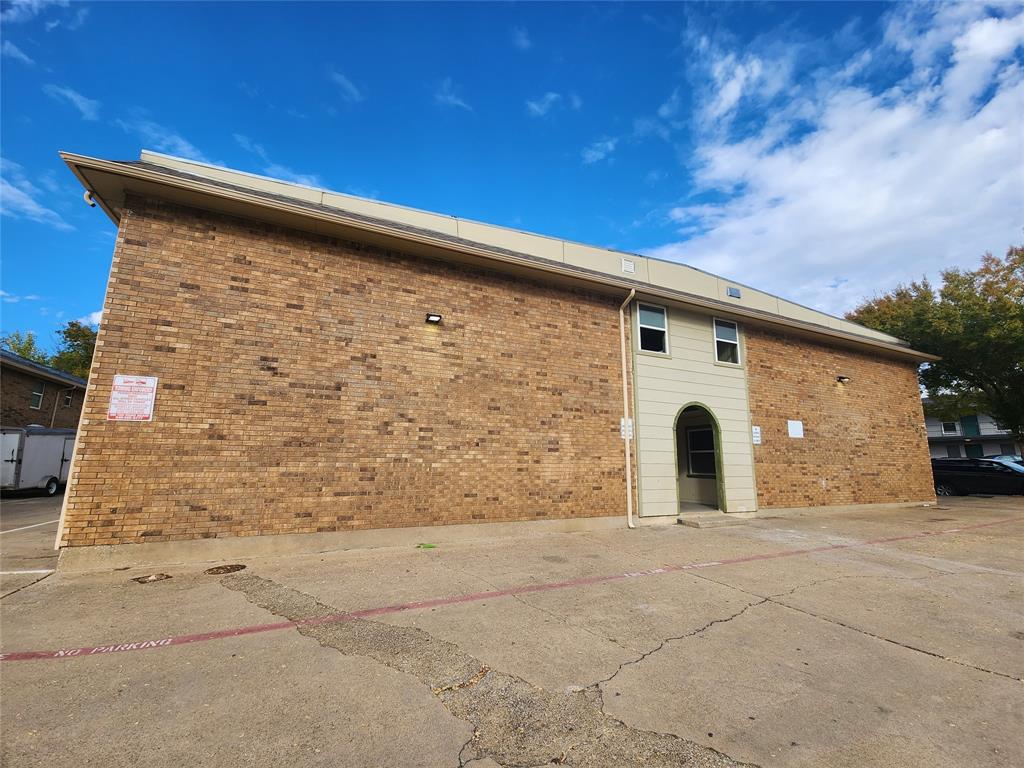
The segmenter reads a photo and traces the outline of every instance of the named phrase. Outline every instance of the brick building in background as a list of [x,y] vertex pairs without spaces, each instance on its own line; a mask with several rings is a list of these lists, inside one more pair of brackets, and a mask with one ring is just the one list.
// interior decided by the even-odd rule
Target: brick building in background
[[54,428],[77,428],[80,419],[87,384],[85,380],[50,367],[21,357],[7,350],[0,350],[0,427],[20,428],[35,425]]
[[[893,338],[689,267],[296,185],[144,151],[137,163],[63,155],[93,199],[120,227],[59,539],[63,547],[345,531],[443,524],[619,516],[632,504],[643,521],[701,507],[746,513],[762,508],[934,500],[922,410],[914,373],[928,357]],[[112,392],[118,375],[156,378],[156,402],[148,422],[108,420]],[[634,419],[635,441],[622,439]]]

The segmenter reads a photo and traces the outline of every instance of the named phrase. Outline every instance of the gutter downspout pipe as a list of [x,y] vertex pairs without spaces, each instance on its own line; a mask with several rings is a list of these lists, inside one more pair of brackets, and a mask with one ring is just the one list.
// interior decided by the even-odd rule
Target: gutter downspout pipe
[[631,454],[631,445],[632,433],[629,412],[628,380],[627,367],[627,351],[625,329],[625,311],[636,295],[635,289],[631,289],[629,294],[621,305],[619,311],[621,365],[623,389],[623,411],[622,432],[625,449],[625,464],[627,499],[627,527],[632,530],[636,527],[633,516],[633,500]]

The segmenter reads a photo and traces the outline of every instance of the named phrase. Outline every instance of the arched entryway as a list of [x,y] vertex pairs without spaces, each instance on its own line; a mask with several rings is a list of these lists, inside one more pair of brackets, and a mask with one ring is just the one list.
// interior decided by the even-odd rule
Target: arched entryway
[[720,431],[717,421],[709,409],[697,403],[692,403],[683,407],[676,416],[675,435],[677,477],[677,494],[680,512],[719,509],[725,511],[723,488]]

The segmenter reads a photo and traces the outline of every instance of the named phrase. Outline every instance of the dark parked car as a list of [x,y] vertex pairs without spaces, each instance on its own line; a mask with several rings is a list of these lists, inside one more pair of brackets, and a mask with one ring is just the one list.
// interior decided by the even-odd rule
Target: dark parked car
[[942,496],[979,493],[988,494],[1024,494],[1024,466],[1011,462],[1006,462],[987,459],[932,459],[932,465],[936,494]]

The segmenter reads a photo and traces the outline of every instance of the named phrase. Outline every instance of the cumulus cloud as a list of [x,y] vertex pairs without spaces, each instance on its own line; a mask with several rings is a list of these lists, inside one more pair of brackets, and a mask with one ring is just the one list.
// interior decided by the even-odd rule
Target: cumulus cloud
[[77,319],[77,322],[85,325],[94,326],[99,325],[102,319],[102,308],[101,310],[97,310]]
[[7,23],[18,23],[30,21],[49,7],[68,7],[68,0],[11,0],[0,11],[0,22]]
[[340,72],[332,71],[330,74],[330,79],[337,87],[339,93],[344,101],[351,103],[357,103],[363,101],[365,97],[363,93],[350,79]]
[[42,193],[25,174],[23,169],[19,164],[0,157],[0,213],[11,218],[27,220],[47,225],[59,230],[74,230],[73,226],[67,222],[55,211],[45,206],[40,200]]
[[435,91],[434,96],[435,103],[442,106],[460,108],[469,111],[473,111],[472,107],[458,95],[458,88],[449,77],[441,81]]
[[202,162],[210,162],[202,152],[193,144],[174,130],[138,114],[128,119],[116,119],[114,123],[127,133],[135,135],[150,148],[162,152]]
[[323,187],[322,181],[317,175],[298,172],[287,166],[272,161],[264,146],[245,135],[236,133],[233,137],[237,144],[243,149],[259,158],[265,164],[262,170],[263,174],[285,181],[315,187]]
[[554,92],[548,92],[536,100],[527,100],[526,105],[527,113],[536,117],[541,117],[545,115],[554,107],[562,101],[561,94]]
[[[680,261],[731,277],[833,313],[848,310],[865,296],[952,265],[973,265],[984,251],[1000,252],[1022,240],[1024,136],[1020,130],[1021,105],[1024,101],[1024,71],[1016,57],[1024,44],[1024,9],[1004,7],[998,15],[982,5],[898,6],[885,21],[885,38],[875,47],[808,78],[797,77],[790,54],[774,61],[766,52],[746,49],[744,53],[707,49],[706,87],[696,107],[697,145],[690,160],[695,193],[669,211],[681,238],[647,250],[653,255]],[[874,60],[886,63],[866,76]]]
[[527,29],[521,26],[517,26],[512,29],[511,37],[513,46],[519,50],[524,51],[529,50],[533,46]]
[[618,138],[611,137],[606,137],[593,142],[582,150],[581,154],[584,164],[592,164],[603,160],[610,156],[614,151],[619,141]]
[[8,40],[4,40],[0,52],[2,56],[14,59],[30,66],[34,65],[36,62],[15,45]]
[[70,104],[78,110],[82,118],[89,121],[95,121],[99,119],[99,110],[101,103],[96,100],[88,98],[68,87],[51,84],[43,85],[44,92],[52,98],[59,101],[64,101]]

